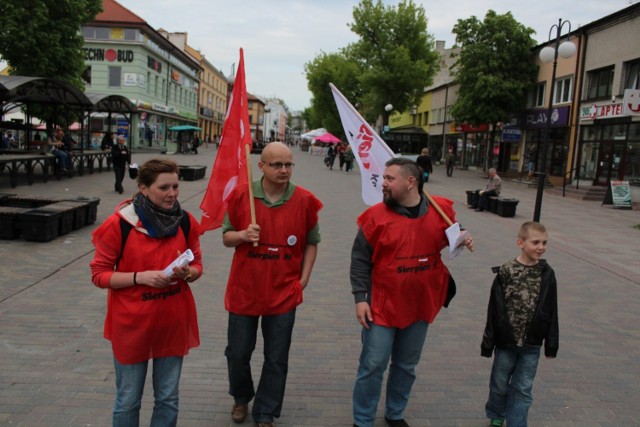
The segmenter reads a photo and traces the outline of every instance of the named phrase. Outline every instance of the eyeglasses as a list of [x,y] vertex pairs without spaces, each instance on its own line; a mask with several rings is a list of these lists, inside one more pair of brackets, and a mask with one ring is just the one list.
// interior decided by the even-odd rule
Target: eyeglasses
[[287,163],[277,162],[273,163],[269,162],[262,162],[265,164],[273,168],[274,169],[279,170],[283,168],[283,167],[288,170],[292,169],[295,165],[294,163]]

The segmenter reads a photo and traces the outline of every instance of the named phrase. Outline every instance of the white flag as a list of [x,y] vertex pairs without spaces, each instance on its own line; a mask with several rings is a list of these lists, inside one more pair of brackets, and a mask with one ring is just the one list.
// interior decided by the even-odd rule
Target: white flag
[[382,189],[383,174],[386,162],[396,156],[384,141],[369,125],[336,87],[330,84],[345,133],[359,166],[362,183],[362,197],[365,204],[369,206],[381,202],[383,198]]

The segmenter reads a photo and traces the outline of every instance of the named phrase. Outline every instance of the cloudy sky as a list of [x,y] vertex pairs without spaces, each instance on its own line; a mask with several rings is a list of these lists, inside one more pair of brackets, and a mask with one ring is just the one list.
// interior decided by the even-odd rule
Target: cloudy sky
[[[311,97],[304,74],[304,64],[310,61],[321,52],[334,52],[357,39],[347,26],[352,20],[352,10],[359,0],[117,0],[123,5],[144,19],[153,27],[179,32],[188,32],[188,44],[204,53],[208,60],[227,75],[231,74],[232,64],[238,62],[239,48],[243,47],[248,90],[255,95],[266,97],[276,96],[284,100],[292,110],[301,110],[308,106]],[[455,42],[451,30],[457,20],[477,16],[481,21],[489,8],[501,14],[511,11],[517,21],[536,30],[535,40],[542,43],[548,39],[549,29],[560,18],[569,20],[574,29],[629,6],[634,0],[526,0],[522,1],[512,0],[413,0],[424,7],[428,21],[428,31],[438,40],[445,40],[448,48]],[[384,4],[393,5],[398,1],[383,0]]]

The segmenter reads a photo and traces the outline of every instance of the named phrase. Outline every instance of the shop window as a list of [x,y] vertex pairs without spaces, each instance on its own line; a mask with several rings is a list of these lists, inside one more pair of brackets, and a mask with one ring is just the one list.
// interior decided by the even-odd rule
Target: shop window
[[627,89],[640,89],[640,59],[632,62],[628,62],[624,64],[624,70],[625,76],[624,83],[625,81],[624,88]]
[[588,73],[588,85],[587,99],[609,98],[612,94],[612,87],[614,76],[614,66],[592,71]]
[[581,127],[582,135],[582,141],[595,141],[599,139],[599,136],[601,128],[596,126],[583,126]]
[[631,141],[640,141],[640,123],[633,123],[629,125],[628,136],[628,140]]
[[572,77],[567,77],[560,79],[556,80],[556,83],[554,91],[554,104],[557,104],[570,102],[571,98]]
[[108,86],[111,87],[120,87],[121,85],[121,67],[110,67],[112,66],[108,67],[109,71],[109,77]]

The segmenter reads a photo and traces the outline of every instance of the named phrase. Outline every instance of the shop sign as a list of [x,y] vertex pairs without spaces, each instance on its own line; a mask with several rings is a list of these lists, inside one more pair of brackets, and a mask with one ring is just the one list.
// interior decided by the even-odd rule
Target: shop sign
[[503,129],[502,136],[502,140],[506,142],[517,142],[521,141],[522,137],[521,129],[520,129],[516,127],[506,127]]
[[582,107],[580,110],[580,119],[589,120],[606,119],[620,117],[625,116],[622,102],[617,104],[612,104],[596,106],[598,105],[592,105],[589,107]]
[[640,116],[640,90],[636,89],[626,89],[624,93],[624,99],[623,103],[624,107],[624,114],[634,116]]
[[115,49],[93,48],[83,48],[84,56],[85,61],[98,61],[119,62],[133,62],[134,58],[134,51],[127,49]]
[[123,73],[123,85],[126,86],[137,86],[138,82],[137,75],[136,73]]
[[[528,129],[546,127],[548,116],[548,109],[542,109],[540,110],[536,110],[528,111],[525,116],[525,127]],[[553,127],[561,127],[568,126],[569,120],[569,116],[570,106],[563,106],[561,107],[556,107],[551,109],[550,126]]]
[[169,110],[168,106],[156,103],[153,103],[152,105],[152,109],[158,111],[165,112],[165,113],[169,112]]
[[614,208],[632,209],[632,204],[630,188],[629,181],[622,181],[612,180],[610,183],[610,187],[608,187],[602,204],[612,204]]
[[490,129],[488,124],[473,125],[464,123],[462,124],[456,124],[455,128],[456,132],[470,133],[473,132],[486,132]]

